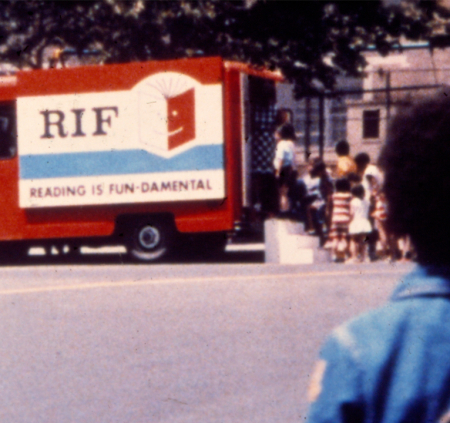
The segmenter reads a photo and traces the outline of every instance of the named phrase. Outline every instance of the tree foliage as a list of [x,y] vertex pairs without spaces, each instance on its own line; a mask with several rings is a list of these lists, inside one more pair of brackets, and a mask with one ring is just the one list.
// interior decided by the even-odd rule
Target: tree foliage
[[79,55],[87,49],[99,51],[105,62],[124,62],[140,60],[220,55],[228,59],[237,60],[272,69],[280,69],[289,80],[296,82],[298,96],[315,86],[316,80],[326,87],[331,87],[337,72],[356,76],[363,71],[365,62],[361,53],[369,46],[373,46],[382,54],[387,54],[404,37],[413,40],[428,40],[433,45],[448,45],[447,22],[450,13],[436,1],[419,1],[388,5],[380,1],[277,1],[259,0],[251,2],[214,0],[194,1],[122,1],[114,0],[92,1],[30,1],[12,0],[0,2],[0,62],[9,63],[21,68],[27,67],[40,68],[45,64],[45,51],[50,46],[69,48]]

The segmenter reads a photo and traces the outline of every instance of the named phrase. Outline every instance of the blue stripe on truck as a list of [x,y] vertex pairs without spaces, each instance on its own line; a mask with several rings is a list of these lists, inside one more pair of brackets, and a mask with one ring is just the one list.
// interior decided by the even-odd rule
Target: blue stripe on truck
[[35,155],[20,155],[20,179],[34,179],[85,176],[116,175],[201,170],[224,169],[223,144],[197,146],[171,158],[164,158],[143,150],[131,150],[71,153]]

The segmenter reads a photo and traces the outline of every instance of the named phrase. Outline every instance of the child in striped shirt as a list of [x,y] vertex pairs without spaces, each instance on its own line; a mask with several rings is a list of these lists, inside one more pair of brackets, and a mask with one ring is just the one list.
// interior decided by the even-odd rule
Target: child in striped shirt
[[350,182],[345,177],[337,180],[335,185],[336,191],[332,196],[332,209],[331,226],[330,239],[332,243],[332,256],[335,261],[343,261],[349,253],[348,234],[350,219],[350,202],[352,198],[350,191]]

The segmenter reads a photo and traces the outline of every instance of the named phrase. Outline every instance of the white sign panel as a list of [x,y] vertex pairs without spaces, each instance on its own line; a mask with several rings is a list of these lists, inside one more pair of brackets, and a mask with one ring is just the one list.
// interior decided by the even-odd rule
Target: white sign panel
[[39,207],[197,200],[202,199],[220,199],[225,197],[224,172],[222,88],[221,84],[203,85],[188,76],[171,71],[148,76],[129,91],[72,94],[19,98],[17,102],[18,114],[18,142],[20,166],[19,196],[21,207]]

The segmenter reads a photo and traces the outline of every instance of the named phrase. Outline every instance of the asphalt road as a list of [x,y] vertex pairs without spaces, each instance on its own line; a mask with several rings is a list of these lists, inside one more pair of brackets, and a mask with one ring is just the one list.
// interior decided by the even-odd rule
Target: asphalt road
[[135,422],[205,423],[220,422],[304,422],[306,407],[306,391],[310,372],[323,339],[330,329],[355,314],[381,304],[388,296],[395,282],[411,269],[410,265],[371,264],[356,266],[337,265],[315,266],[280,266],[257,264],[180,265],[95,265],[45,264],[0,268],[0,421],[9,423],[88,422]]

